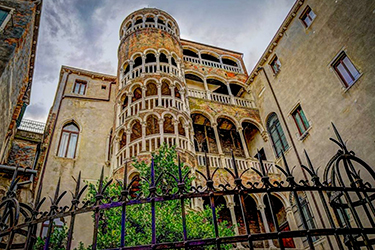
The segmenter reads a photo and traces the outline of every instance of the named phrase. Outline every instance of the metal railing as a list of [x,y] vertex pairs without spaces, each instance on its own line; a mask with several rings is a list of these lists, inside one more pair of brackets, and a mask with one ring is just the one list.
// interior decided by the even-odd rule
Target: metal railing
[[[315,249],[315,237],[325,238],[329,243],[331,249],[373,249],[375,244],[375,209],[374,205],[375,189],[372,185],[375,181],[375,170],[349,150],[334,127],[337,139],[332,139],[340,148],[328,163],[320,177],[305,152],[307,166],[300,166],[307,174],[308,178],[300,181],[296,180],[283,155],[284,167],[275,166],[281,174],[284,180],[271,182],[263,161],[259,160],[259,168],[251,168],[259,176],[258,181],[245,181],[244,176],[248,170],[239,170],[234,156],[232,156],[233,168],[223,168],[230,177],[225,184],[218,182],[219,171],[211,169],[206,159],[205,171],[196,171],[203,181],[200,185],[187,189],[186,176],[182,176],[181,165],[178,166],[178,175],[174,176],[176,191],[171,194],[170,187],[156,188],[163,185],[162,174],[155,177],[155,168],[152,162],[150,175],[142,185],[148,187],[148,195],[130,195],[132,182],[128,182],[128,167],[125,167],[123,182],[118,183],[122,189],[120,196],[109,197],[105,189],[109,186],[104,184],[104,170],[99,179],[99,188],[95,191],[94,200],[84,202],[82,198],[87,186],[82,187],[80,173],[77,179],[70,206],[59,204],[67,191],[60,192],[60,180],[57,184],[56,190],[48,210],[42,212],[40,208],[46,199],[42,199],[31,206],[21,202],[16,197],[16,190],[18,179],[16,170],[7,192],[0,205],[0,249],[32,249],[36,238],[36,227],[42,223],[49,221],[46,238],[44,240],[44,249],[49,249],[54,218],[66,218],[68,229],[66,249],[71,249],[76,215],[91,213],[94,219],[92,246],[93,250],[97,249],[99,228],[100,214],[106,210],[122,207],[121,218],[121,233],[118,239],[118,247],[113,249],[194,249],[210,245],[220,250],[224,245],[240,243],[247,244],[247,248],[254,249],[254,244],[266,240],[277,240],[279,249],[286,249],[285,240],[306,239],[309,249]],[[214,238],[188,238],[186,220],[185,201],[196,198],[204,198],[208,199],[212,215],[212,223],[214,230]],[[157,242],[156,229],[157,220],[155,212],[157,202],[167,202],[173,200],[181,201],[181,209],[175,212],[180,213],[182,221],[181,232],[182,239],[174,242]],[[127,207],[138,204],[150,204],[150,222],[152,235],[149,244],[137,246],[125,246]],[[225,196],[236,197],[241,212],[239,216],[244,224],[245,232],[232,236],[221,237],[218,229],[217,206],[214,199]],[[269,205],[269,215],[273,224],[270,232],[255,232],[251,230],[249,222],[249,209],[244,198],[261,193]],[[296,207],[296,216],[301,217],[302,228],[285,230],[281,229],[271,196],[282,193],[290,194]],[[319,199],[323,215],[328,225],[317,227],[307,223],[310,219],[303,209],[298,192],[304,192],[316,195]],[[365,181],[361,176],[370,181]]]

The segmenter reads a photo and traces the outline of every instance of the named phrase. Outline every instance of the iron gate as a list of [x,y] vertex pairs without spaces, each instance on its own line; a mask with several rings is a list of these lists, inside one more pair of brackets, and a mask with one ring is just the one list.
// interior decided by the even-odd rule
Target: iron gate
[[[346,249],[372,249],[375,244],[375,238],[370,236],[375,234],[375,209],[374,205],[375,189],[359,175],[365,175],[373,184],[375,180],[375,173],[373,169],[349,150],[333,125],[337,139],[330,139],[338,145],[339,149],[326,166],[321,179],[305,151],[307,166],[301,166],[308,174],[310,181],[296,181],[283,155],[284,168],[276,166],[282,175],[284,180],[271,182],[267,170],[260,159],[260,169],[252,169],[260,178],[260,182],[244,182],[242,176],[248,169],[241,173],[232,154],[233,169],[225,169],[233,178],[235,182],[224,185],[218,185],[214,178],[218,169],[213,171],[206,163],[206,173],[196,171],[204,180],[204,185],[193,187],[187,191],[185,180],[188,176],[183,176],[179,165],[179,175],[174,177],[178,190],[174,193],[159,193],[156,188],[161,176],[155,176],[155,169],[152,161],[149,183],[149,196],[133,196],[129,194],[132,183],[127,180],[128,169],[126,167],[123,180],[121,195],[117,197],[105,197],[105,191],[109,184],[105,184],[103,170],[100,179],[100,184],[93,201],[83,201],[83,195],[87,187],[81,183],[81,173],[78,177],[70,206],[60,206],[60,202],[67,192],[60,192],[60,180],[57,185],[55,194],[48,211],[39,211],[45,198],[33,206],[18,202],[16,196],[16,187],[19,180],[16,170],[9,188],[0,205],[1,212],[0,223],[0,249],[31,249],[36,240],[37,226],[44,222],[49,222],[44,249],[49,249],[51,235],[53,230],[53,221],[57,218],[69,218],[68,232],[66,249],[71,249],[76,216],[80,214],[89,213],[94,213],[94,221],[92,249],[97,249],[97,245],[100,215],[102,211],[115,208],[122,208],[121,219],[121,239],[118,239],[120,247],[114,249],[175,249],[184,248],[197,249],[210,245],[219,249],[225,244],[245,243],[250,249],[254,248],[253,242],[267,240],[278,240],[280,250],[285,248],[283,239],[292,238],[302,238],[307,240],[309,249],[314,249],[314,237],[326,237],[330,243],[331,248]],[[246,209],[245,196],[253,194],[264,194],[269,203],[272,204],[271,194],[284,192],[291,193],[303,225],[302,229],[286,231],[282,231],[275,214],[270,207],[274,230],[267,233],[257,233],[251,232]],[[181,202],[181,216],[182,222],[181,233],[183,240],[176,242],[157,242],[156,235],[156,228],[155,203],[176,200]],[[185,202],[194,198],[208,198],[212,214],[212,224],[214,228],[215,237],[206,239],[189,239],[187,234]],[[127,217],[126,208],[141,203],[150,204],[152,236],[148,245],[136,246],[125,246],[125,240],[126,229],[125,224]],[[215,198],[221,196],[234,196],[238,199],[246,234],[224,237],[219,234]],[[297,192],[310,192],[318,196],[329,226],[325,228],[311,228],[307,222],[306,214],[302,212],[302,207]],[[370,225],[365,227],[364,222]]]

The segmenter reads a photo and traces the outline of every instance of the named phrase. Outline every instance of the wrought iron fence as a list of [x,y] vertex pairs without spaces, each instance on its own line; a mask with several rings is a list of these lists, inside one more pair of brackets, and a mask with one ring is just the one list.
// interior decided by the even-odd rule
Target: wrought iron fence
[[[106,190],[111,182],[105,183],[102,171],[94,201],[84,201],[83,197],[87,186],[81,184],[81,173],[78,177],[70,206],[61,206],[60,202],[67,192],[61,192],[59,181],[48,211],[40,211],[45,198],[32,206],[19,202],[16,197],[15,189],[19,178],[15,172],[8,191],[0,204],[1,213],[0,222],[0,249],[31,249],[36,240],[37,226],[44,222],[49,222],[44,245],[44,249],[49,249],[51,236],[53,229],[53,221],[57,218],[69,218],[68,231],[66,249],[71,249],[76,216],[80,214],[93,213],[94,219],[92,249],[97,249],[100,213],[105,210],[121,208],[121,236],[118,249],[176,249],[185,248],[196,249],[210,245],[220,250],[224,244],[231,244],[235,247],[240,243],[246,244],[247,248],[254,249],[254,242],[268,240],[277,240],[280,249],[286,249],[283,239],[292,238],[302,238],[307,240],[308,248],[315,249],[314,240],[318,237],[326,237],[330,242],[331,249],[372,249],[375,244],[375,239],[370,236],[375,234],[375,209],[374,204],[375,190],[370,183],[375,181],[375,172],[372,168],[348,149],[334,126],[333,126],[337,139],[330,139],[338,145],[339,149],[326,166],[321,179],[306,153],[307,166],[301,166],[307,173],[310,180],[296,181],[283,155],[284,167],[277,166],[283,177],[283,181],[271,181],[260,157],[260,170],[252,169],[259,176],[260,182],[244,182],[243,176],[248,170],[240,172],[233,157],[233,169],[225,169],[234,180],[233,183],[216,183],[215,178],[218,169],[213,170],[206,165],[205,173],[196,171],[204,180],[203,185],[192,187],[188,191],[186,184],[187,175],[183,176],[179,163],[179,176],[173,176],[177,188],[174,193],[161,191],[155,187],[160,184],[161,178],[155,175],[155,169],[152,161],[150,178],[146,180],[149,185],[149,195],[131,195],[132,181],[127,181],[128,169],[125,167],[121,194],[117,197],[106,197]],[[294,199],[303,227],[297,230],[282,231],[272,205],[270,208],[274,229],[270,232],[251,232],[245,201],[246,196],[254,194],[264,194],[266,201],[272,204],[271,194],[289,192]],[[215,237],[204,239],[189,239],[187,232],[185,202],[190,199],[208,197],[212,216],[212,221]],[[182,221],[181,232],[183,240],[175,242],[157,242],[155,203],[175,200],[181,202],[181,217]],[[125,246],[127,207],[138,204],[150,204],[152,236],[148,245],[134,246]],[[214,199],[221,196],[237,196],[245,229],[245,233],[237,235],[224,237],[219,234],[217,213]],[[298,192],[309,192],[317,195],[323,211],[329,225],[324,228],[311,227],[298,196]],[[366,175],[367,182],[359,175]]]

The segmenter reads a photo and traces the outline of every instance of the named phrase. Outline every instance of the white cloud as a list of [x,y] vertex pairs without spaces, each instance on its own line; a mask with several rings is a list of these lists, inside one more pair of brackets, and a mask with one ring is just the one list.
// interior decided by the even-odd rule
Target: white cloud
[[234,0],[230,1],[218,0],[197,0],[183,1],[161,0],[142,0],[138,1],[126,0],[122,1],[114,0],[56,0],[44,2],[43,6],[40,31],[38,41],[36,64],[31,99],[31,104],[27,109],[25,117],[45,121],[48,111],[52,104],[58,82],[61,65],[66,65],[111,74],[116,74],[117,62],[117,50],[119,42],[118,34],[120,25],[125,17],[135,10],[146,7],[153,7],[161,9],[172,15],[179,24],[182,38],[225,48],[244,53],[244,58],[247,70],[251,71],[293,4],[294,0],[272,0],[262,1]]

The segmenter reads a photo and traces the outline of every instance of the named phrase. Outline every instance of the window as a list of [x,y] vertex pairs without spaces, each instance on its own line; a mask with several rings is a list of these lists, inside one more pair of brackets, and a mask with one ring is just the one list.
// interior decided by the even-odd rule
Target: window
[[275,75],[279,73],[281,66],[281,64],[277,56],[274,56],[274,57],[271,62],[270,65]]
[[86,88],[87,82],[81,81],[80,80],[76,80],[74,87],[73,93],[83,95],[85,95],[86,92]]
[[336,72],[343,82],[346,88],[350,87],[355,81],[359,78],[360,74],[359,72],[348,57],[347,56],[345,52],[341,52],[332,65],[332,66]]
[[63,128],[60,140],[58,152],[58,156],[61,157],[71,158],[75,158],[77,142],[78,141],[79,131],[78,127],[73,123],[66,124]]
[[[53,222],[53,230],[63,230],[64,223],[64,219],[62,218],[55,218]],[[42,223],[42,227],[40,232],[40,236],[43,240],[47,235],[49,225],[49,221],[46,221]]]
[[315,19],[316,15],[309,6],[307,6],[304,11],[300,17],[300,18],[305,26],[306,28],[310,26],[313,20]]
[[292,113],[293,118],[298,129],[300,135],[303,135],[308,128],[310,127],[309,122],[308,122],[302,109],[301,106],[298,106]]
[[267,127],[269,134],[270,134],[274,149],[277,156],[278,157],[289,148],[286,138],[276,114],[274,112],[273,115],[272,113],[268,119],[267,126]]
[[0,31],[4,30],[5,28],[5,27],[11,18],[12,13],[13,15],[14,9],[2,6],[0,6]]

